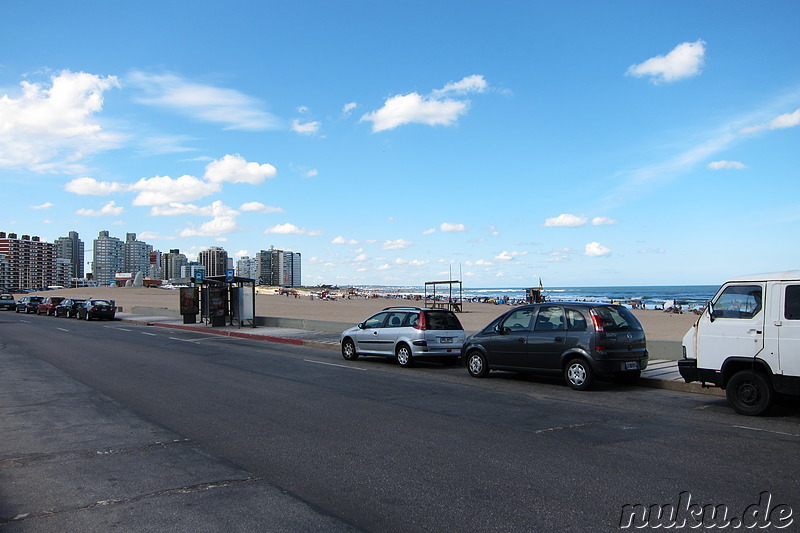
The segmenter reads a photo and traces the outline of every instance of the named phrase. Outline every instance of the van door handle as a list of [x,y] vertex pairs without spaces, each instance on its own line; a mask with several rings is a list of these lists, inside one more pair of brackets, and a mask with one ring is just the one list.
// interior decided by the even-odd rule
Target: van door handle
[[751,329],[747,332],[752,335],[752,334],[759,335],[763,333],[761,330],[760,330]]
[[521,337],[521,338],[516,339],[519,340],[517,341],[524,344],[526,341],[524,340],[526,339]]
[[555,337],[554,340],[554,342],[559,343],[564,342],[564,338],[562,337]]

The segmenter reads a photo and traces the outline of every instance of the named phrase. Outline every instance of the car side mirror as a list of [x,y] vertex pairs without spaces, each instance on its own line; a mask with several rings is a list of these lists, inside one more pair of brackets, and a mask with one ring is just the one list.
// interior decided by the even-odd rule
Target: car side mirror
[[356,326],[360,329],[364,329],[364,323],[360,323]]
[[709,318],[712,323],[715,319],[715,311],[713,303],[710,300],[707,305],[707,309],[709,314]]
[[495,326],[494,331],[499,334],[503,335],[508,334],[509,330],[509,328],[503,326],[499,324]]

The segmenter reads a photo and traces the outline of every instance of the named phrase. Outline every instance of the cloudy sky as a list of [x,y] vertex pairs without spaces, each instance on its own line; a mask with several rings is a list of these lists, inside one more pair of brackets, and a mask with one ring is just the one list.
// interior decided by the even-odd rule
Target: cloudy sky
[[211,246],[221,246],[237,258],[272,246],[302,253],[304,283],[421,285],[424,281],[461,277],[470,287],[525,287],[541,278],[546,286],[716,284],[733,275],[800,268],[800,30],[800,4],[794,1],[554,2],[324,1],[63,2],[7,2],[0,18],[0,180],[4,189],[0,231],[39,236],[48,241],[77,230],[89,249],[101,229],[122,239],[131,231],[161,251],[178,248],[190,257]]

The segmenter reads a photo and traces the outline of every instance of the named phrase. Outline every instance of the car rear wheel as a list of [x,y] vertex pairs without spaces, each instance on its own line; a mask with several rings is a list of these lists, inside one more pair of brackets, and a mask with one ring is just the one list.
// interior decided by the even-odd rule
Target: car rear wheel
[[342,355],[344,359],[349,360],[355,360],[359,357],[355,347],[353,341],[349,339],[345,339],[342,343]]
[[735,373],[729,381],[726,388],[726,396],[735,411],[741,414],[757,416],[762,414],[771,406],[773,399],[772,389],[766,377],[760,372],[746,370]]
[[581,358],[574,358],[568,362],[565,368],[564,373],[565,378],[570,387],[576,390],[586,390],[590,388],[593,380],[593,372],[591,367],[585,359]]
[[410,349],[406,344],[401,344],[396,350],[396,357],[398,362],[401,367],[409,367],[413,366],[413,360]]
[[479,352],[473,352],[467,355],[467,368],[468,372],[472,377],[481,378],[487,376],[490,369],[484,356]]

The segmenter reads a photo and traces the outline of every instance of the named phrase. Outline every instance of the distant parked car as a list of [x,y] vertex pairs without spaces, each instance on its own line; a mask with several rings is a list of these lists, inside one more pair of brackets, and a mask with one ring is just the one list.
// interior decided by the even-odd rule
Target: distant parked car
[[438,358],[443,362],[458,363],[461,347],[465,339],[465,332],[456,315],[450,310],[407,307],[390,307],[370,317],[358,325],[343,332],[340,337],[343,358],[354,361],[360,355],[377,355],[396,358],[399,364],[404,367],[412,366],[415,359]]
[[82,306],[86,299],[63,299],[55,308],[55,317],[63,317],[72,318],[77,316],[77,311],[78,307]]
[[24,296],[17,302],[15,311],[18,313],[20,312],[31,313],[38,313],[38,305],[44,298],[40,296]]
[[559,303],[534,304],[515,308],[498,317],[481,331],[468,338],[462,350],[464,362],[470,375],[474,377],[484,377],[492,370],[501,370],[561,374],[572,389],[585,390],[591,386],[595,375],[607,375],[624,382],[634,382],[648,363],[645,334],[641,325],[632,313],[623,306],[594,303]]
[[65,297],[57,296],[53,296],[51,297],[46,297],[38,304],[37,313],[38,315],[44,314],[50,316],[55,316],[55,308],[59,303],[65,299]]
[[109,300],[95,299],[91,299],[83,301],[83,304],[77,307],[76,318],[90,320],[94,318],[101,319],[105,319],[114,320],[116,308]]
[[4,293],[0,295],[0,309],[7,310],[16,310],[16,302],[12,294]]

